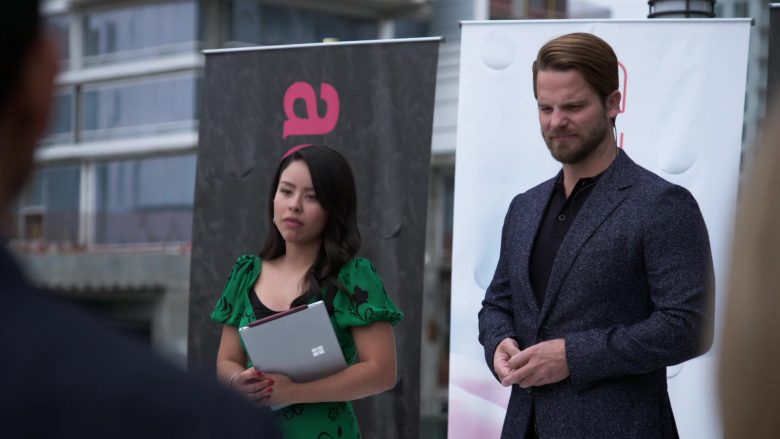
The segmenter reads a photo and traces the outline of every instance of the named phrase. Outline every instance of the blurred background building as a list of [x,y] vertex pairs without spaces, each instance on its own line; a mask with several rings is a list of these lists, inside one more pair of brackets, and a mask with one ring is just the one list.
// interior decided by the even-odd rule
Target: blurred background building
[[757,0],[718,0],[715,5],[716,16],[720,18],[752,18],[754,22],[751,28],[748,62],[746,95],[742,142],[743,146],[743,156],[750,151],[756,141],[765,117],[767,88],[769,25],[769,2]]
[[[440,50],[433,135],[424,295],[421,370],[421,438],[446,437],[451,256],[460,20],[575,18],[645,18],[648,4],[643,0],[606,1],[597,0],[300,0],[48,0],[43,8],[49,26],[58,38],[62,65],[51,128],[37,155],[38,169],[11,217],[4,219],[13,247],[42,286],[107,318],[113,325],[147,341],[152,347],[180,365],[185,365],[190,251],[198,128],[200,86],[204,60],[201,49],[318,42],[325,38],[348,40],[445,36]],[[752,29],[744,143],[751,146],[765,110],[768,25],[768,5],[758,1],[721,0],[716,3],[717,17],[754,17],[757,23]],[[642,16],[615,15],[629,7]]]

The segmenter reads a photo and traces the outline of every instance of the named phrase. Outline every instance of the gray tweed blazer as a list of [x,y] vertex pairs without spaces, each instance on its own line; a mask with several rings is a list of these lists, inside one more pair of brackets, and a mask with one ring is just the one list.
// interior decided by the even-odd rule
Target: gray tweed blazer
[[677,431],[667,391],[665,367],[691,359],[710,348],[713,321],[711,299],[714,289],[711,251],[706,226],[696,201],[686,189],[670,183],[634,163],[622,150],[611,166],[605,171],[572,225],[555,258],[543,305],[538,307],[529,281],[529,259],[534,240],[555,182],[555,177],[513,198],[504,222],[498,266],[479,313],[479,335],[490,370],[496,346],[507,337],[515,337],[521,349],[546,340],[564,338],[570,377],[558,383],[526,389],[513,386],[501,438],[522,438],[533,413],[540,438],[675,438]]

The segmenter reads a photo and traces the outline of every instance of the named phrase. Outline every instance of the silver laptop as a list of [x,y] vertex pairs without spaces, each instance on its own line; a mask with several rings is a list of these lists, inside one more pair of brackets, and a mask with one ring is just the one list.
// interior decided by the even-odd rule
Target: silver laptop
[[311,304],[299,306],[254,322],[238,330],[255,368],[263,372],[280,373],[286,375],[296,382],[307,382],[331,375],[347,367],[343,354],[330,321],[325,305],[321,300]]

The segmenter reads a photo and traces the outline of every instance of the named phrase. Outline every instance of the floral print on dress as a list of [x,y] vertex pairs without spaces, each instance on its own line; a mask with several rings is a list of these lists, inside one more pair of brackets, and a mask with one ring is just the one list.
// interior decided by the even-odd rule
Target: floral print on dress
[[[366,326],[378,321],[387,321],[394,325],[403,318],[403,314],[387,295],[383,284],[372,263],[365,258],[354,258],[343,266],[337,277],[347,291],[341,290],[334,295],[331,320],[347,364],[354,364],[357,359],[356,347],[351,332],[351,327]],[[357,439],[361,437],[358,423],[351,402],[325,402],[308,404],[295,404],[277,411],[274,417],[282,432],[282,439],[324,439],[328,438]],[[237,327],[243,326],[255,320],[255,315],[247,291],[253,287],[262,269],[262,261],[255,255],[240,256],[231,272],[225,288],[210,317],[216,322]]]
[[336,407],[332,407],[329,409],[328,416],[332,421],[335,421],[339,416],[339,408],[337,405]]

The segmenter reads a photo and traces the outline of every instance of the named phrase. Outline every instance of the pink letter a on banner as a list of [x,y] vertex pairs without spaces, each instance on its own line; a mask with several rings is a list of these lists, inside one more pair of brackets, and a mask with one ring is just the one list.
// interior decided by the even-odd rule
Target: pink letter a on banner
[[[317,97],[314,89],[309,83],[301,81],[293,84],[286,90],[284,97],[284,110],[287,118],[284,122],[283,131],[283,138],[296,135],[319,135],[326,134],[333,130],[338,121],[340,107],[338,94],[335,88],[327,83],[321,83],[321,99],[328,105],[324,116],[320,118],[317,109]],[[296,115],[294,109],[294,102],[299,99],[303,99],[305,104],[307,117],[302,119]]]

